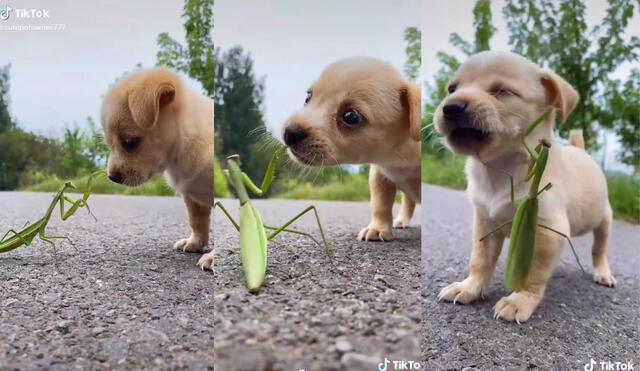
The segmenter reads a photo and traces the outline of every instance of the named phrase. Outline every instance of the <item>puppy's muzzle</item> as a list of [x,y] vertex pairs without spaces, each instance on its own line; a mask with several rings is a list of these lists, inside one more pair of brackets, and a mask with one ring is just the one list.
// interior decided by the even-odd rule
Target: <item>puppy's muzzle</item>
[[468,107],[468,103],[463,101],[456,101],[458,100],[447,103],[442,109],[444,118],[449,128],[452,129],[459,127],[471,127],[470,117],[467,109]]
[[301,143],[308,137],[308,133],[300,126],[295,124],[290,124],[285,130],[283,136],[284,141],[286,145],[290,147],[297,145]]
[[113,182],[118,184],[122,184],[123,180],[123,176],[122,173],[118,172],[111,172],[113,173],[109,173],[108,178]]
[[460,100],[453,100],[446,103],[442,108],[442,113],[448,132],[447,136],[450,144],[463,152],[474,153],[483,145],[487,143],[490,137],[490,133],[484,128],[482,123],[475,118],[471,108],[469,106],[468,102]]

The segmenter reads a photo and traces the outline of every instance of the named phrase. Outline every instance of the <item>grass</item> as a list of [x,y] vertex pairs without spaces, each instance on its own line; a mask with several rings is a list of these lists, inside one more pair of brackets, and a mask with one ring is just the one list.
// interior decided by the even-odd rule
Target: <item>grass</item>
[[607,176],[608,189],[609,193],[609,198],[614,215],[614,218],[626,220],[636,224],[640,224],[640,180],[637,176],[633,176],[621,174],[612,174]]
[[[614,218],[623,220],[640,225],[640,177],[637,175],[615,174],[607,174],[607,179],[610,203],[614,214]],[[422,182],[460,190],[466,189],[466,181],[464,173],[464,158],[448,154],[437,156],[429,154],[423,154],[422,159]]]
[[466,179],[464,173],[464,165],[465,161],[463,157],[446,154],[442,156],[436,156],[429,154],[422,154],[421,178],[423,183],[432,184],[462,190],[466,189]]
[[[161,175],[157,175],[141,186],[137,187],[128,187],[116,184],[112,182],[104,176],[100,176],[94,179],[92,186],[92,193],[99,194],[141,195],[162,196],[172,196],[176,194],[166,183],[164,179]],[[58,178],[57,176],[51,176],[36,184],[25,188],[26,191],[39,192],[56,192],[66,180]],[[78,192],[82,192],[89,176],[81,176],[71,180],[78,188]]]
[[278,186],[287,190],[275,195],[274,198],[293,199],[333,200],[342,201],[369,201],[369,189],[367,177],[363,175],[351,175],[343,176],[341,180],[319,185],[315,185],[310,182],[298,182],[290,178]]

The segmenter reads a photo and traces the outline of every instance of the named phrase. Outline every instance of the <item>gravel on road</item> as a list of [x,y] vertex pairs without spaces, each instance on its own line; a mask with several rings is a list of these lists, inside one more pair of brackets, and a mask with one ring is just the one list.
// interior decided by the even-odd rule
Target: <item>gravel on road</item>
[[423,189],[422,258],[422,294],[425,323],[422,344],[427,370],[521,370],[530,369],[553,370],[582,370],[592,359],[596,362],[633,362],[636,368],[640,363],[639,319],[640,309],[640,253],[640,227],[616,220],[611,234],[609,257],[611,266],[618,283],[616,288],[608,288],[595,284],[591,278],[591,235],[572,238],[581,261],[590,276],[582,274],[569,247],[565,249],[550,281],[543,301],[530,320],[522,325],[492,319],[494,304],[507,293],[502,287],[503,271],[506,253],[504,248],[497,266],[490,294],[485,300],[469,305],[458,305],[437,301],[438,292],[448,284],[466,278],[470,248],[472,207],[464,193],[426,185]]
[[[97,222],[82,209],[65,222],[60,222],[56,210],[47,231],[50,236],[71,236],[78,250],[64,244],[59,248],[55,260],[47,245],[36,238],[31,246],[23,247],[0,256],[0,370],[24,369],[81,370],[178,369],[204,370],[213,368],[213,286],[213,275],[195,267],[200,254],[181,253],[171,247],[175,241],[188,235],[189,229],[182,200],[176,197],[142,197],[93,195],[89,201]],[[51,195],[43,193],[0,192],[0,231],[22,227],[26,221],[34,221],[42,216],[51,200]]]
[[[215,329],[216,367],[220,370],[368,370],[375,370],[385,356],[393,360],[420,360],[419,337],[421,325],[420,286],[420,245],[419,208],[413,221],[415,228],[393,231],[394,239],[388,242],[356,242],[356,233],[370,221],[368,203],[332,202],[315,202],[335,256],[335,268],[331,267],[323,250],[305,237],[293,235],[281,235],[269,243],[266,283],[258,295],[249,294],[245,288],[239,253],[238,233],[218,210],[215,215]],[[268,224],[279,225],[313,203],[308,201],[256,200],[255,204]],[[293,226],[319,237],[315,221],[311,214]],[[237,211],[237,200],[222,200],[227,209]]]

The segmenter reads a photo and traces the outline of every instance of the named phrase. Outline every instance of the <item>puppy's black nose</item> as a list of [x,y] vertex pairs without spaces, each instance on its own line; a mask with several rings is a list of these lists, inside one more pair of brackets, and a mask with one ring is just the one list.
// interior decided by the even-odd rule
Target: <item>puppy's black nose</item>
[[289,146],[295,145],[301,143],[305,139],[306,139],[308,135],[306,131],[298,125],[292,124],[287,127],[284,132],[283,138],[286,145]]
[[467,115],[467,106],[468,106],[467,102],[461,101],[451,101],[444,106],[443,109],[444,118],[450,122],[455,123],[464,119]]
[[122,173],[119,172],[109,173],[108,177],[111,181],[115,183],[120,184],[122,183],[123,179]]

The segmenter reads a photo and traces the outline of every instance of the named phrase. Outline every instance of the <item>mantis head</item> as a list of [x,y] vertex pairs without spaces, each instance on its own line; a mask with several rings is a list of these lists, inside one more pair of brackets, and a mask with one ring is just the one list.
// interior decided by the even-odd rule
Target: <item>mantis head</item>
[[69,181],[65,182],[65,188],[70,189],[75,189],[77,188],[73,182]]

